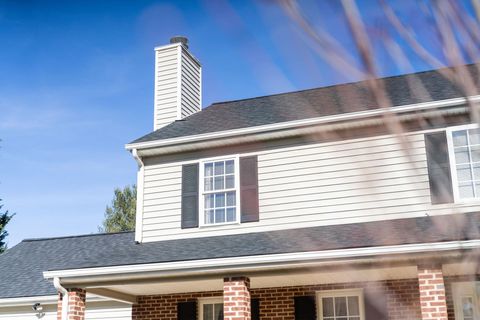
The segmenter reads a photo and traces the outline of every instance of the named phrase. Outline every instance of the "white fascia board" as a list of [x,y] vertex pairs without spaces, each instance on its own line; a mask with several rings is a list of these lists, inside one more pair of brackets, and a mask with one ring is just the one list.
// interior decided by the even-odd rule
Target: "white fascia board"
[[[342,114],[312,118],[271,124],[245,128],[217,132],[194,135],[190,136],[167,139],[128,144],[124,147],[128,150],[160,147],[214,139],[232,137],[242,135],[260,133],[264,132],[288,129],[299,127],[323,124],[344,121],[360,120],[361,119],[386,115],[391,113],[398,114],[440,108],[465,104],[468,100],[464,98],[449,99],[394,107],[388,108],[381,108],[373,110],[354,112]],[[469,99],[475,101],[480,101],[480,96],[473,96]]]
[[58,296],[56,295],[49,295],[47,296],[33,296],[13,298],[8,298],[0,299],[0,307],[5,307],[26,306],[30,306],[36,303],[47,304],[57,304],[58,300]]
[[[12,298],[6,298],[0,299],[0,307],[8,307],[27,306],[31,306],[36,303],[40,303],[44,305],[52,305],[52,304],[56,305],[58,302],[58,295],[47,295],[45,296],[32,296]],[[87,293],[87,298],[88,302],[112,301],[112,299],[107,298],[100,296],[94,295]]]
[[319,251],[251,256],[199,260],[144,264],[104,267],[49,271],[42,273],[47,280],[57,277],[62,279],[98,276],[125,276],[137,274],[153,273],[157,275],[174,273],[181,276],[200,274],[207,272],[216,272],[229,270],[238,272],[245,271],[261,271],[280,267],[299,266],[309,263],[317,263],[369,257],[399,255],[473,249],[480,249],[480,240],[469,240],[465,241],[458,241],[414,244],[344,249]]

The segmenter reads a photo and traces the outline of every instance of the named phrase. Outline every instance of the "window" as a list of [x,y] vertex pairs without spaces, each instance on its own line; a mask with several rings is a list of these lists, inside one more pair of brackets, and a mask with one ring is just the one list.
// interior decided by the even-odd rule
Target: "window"
[[200,320],[224,320],[223,309],[223,298],[219,298],[215,297],[216,298],[207,298],[199,300],[199,310]]
[[452,175],[454,194],[455,199],[460,200],[480,198],[480,129],[469,126],[458,129],[452,129],[449,138],[449,151],[452,171]]
[[208,160],[201,163],[201,169],[200,173],[201,179],[200,220],[202,225],[212,225],[238,222],[239,210],[238,206],[239,200],[239,194],[238,187],[239,183],[238,172],[238,158]]
[[452,284],[452,292],[454,303],[455,319],[468,320],[474,320],[480,318],[480,282],[458,282]]
[[319,319],[326,320],[364,320],[363,301],[363,296],[362,292],[359,288],[358,290],[349,290],[327,291],[318,292],[317,295]]

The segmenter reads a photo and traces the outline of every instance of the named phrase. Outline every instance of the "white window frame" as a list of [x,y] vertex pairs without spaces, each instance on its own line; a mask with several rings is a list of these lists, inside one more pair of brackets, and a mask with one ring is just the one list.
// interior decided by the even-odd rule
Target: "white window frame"
[[458,282],[452,283],[452,293],[454,305],[454,309],[455,319],[464,319],[462,300],[463,297],[468,297],[472,298],[473,304],[474,313],[473,318],[475,319],[479,317],[480,309],[478,304],[480,300],[480,292],[477,292],[479,286],[480,288],[480,281],[471,281],[469,282]]
[[[456,203],[461,203],[480,202],[480,196],[476,198],[475,197],[471,198],[460,198],[459,191],[459,185],[457,173],[456,168],[456,163],[454,151],[453,140],[453,132],[456,131],[476,129],[480,127],[476,124],[466,124],[468,125],[463,125],[446,128],[446,132],[448,149],[450,169],[450,172],[452,180],[452,185],[454,201]],[[472,176],[473,178],[473,172]]]
[[357,288],[353,289],[347,289],[333,290],[317,291],[316,294],[317,316],[317,319],[323,320],[323,309],[322,298],[333,297],[341,297],[354,296],[358,296],[359,302],[359,313],[360,320],[365,320],[364,296],[362,288]]
[[197,300],[198,304],[198,308],[197,312],[199,319],[200,320],[204,320],[203,317],[203,306],[206,304],[215,304],[222,303],[223,305],[224,301],[223,296],[215,296],[217,297],[212,297],[200,298]]
[[[239,162],[240,158],[238,154],[234,155],[208,158],[200,160],[199,165],[199,225],[201,228],[206,227],[213,227],[225,225],[238,224],[240,223],[241,208],[240,207],[240,167]],[[236,210],[235,221],[225,222],[221,223],[205,224],[205,207],[204,192],[205,194],[204,185],[204,164],[210,162],[221,161],[225,161],[227,160],[234,160],[234,167],[235,185],[235,189],[224,189],[227,191],[218,191],[221,192],[226,192],[234,190],[236,193]]]

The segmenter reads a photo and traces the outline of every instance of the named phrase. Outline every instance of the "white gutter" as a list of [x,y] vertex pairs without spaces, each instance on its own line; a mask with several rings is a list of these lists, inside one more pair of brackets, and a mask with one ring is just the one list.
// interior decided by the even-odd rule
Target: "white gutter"
[[14,298],[8,298],[0,299],[0,307],[4,307],[25,306],[31,306],[36,303],[40,303],[44,305],[57,304],[58,300],[58,296],[54,295],[49,295],[51,296],[34,296]]
[[332,250],[251,256],[185,261],[104,267],[50,271],[43,272],[44,278],[49,279],[59,277],[63,279],[72,278],[100,276],[117,276],[138,275],[145,276],[145,273],[155,273],[156,276],[174,273],[181,276],[200,274],[208,272],[217,274],[221,272],[238,272],[270,270],[281,267],[303,266],[307,263],[329,262],[333,260],[383,256],[388,255],[396,255],[418,253],[434,253],[444,251],[475,249],[480,248],[480,240],[459,241],[413,244]]
[[[57,305],[58,301],[58,295],[51,295],[47,296],[32,296],[12,298],[4,298],[0,299],[0,308],[5,307],[31,306],[36,303],[39,303],[43,305]],[[112,299],[110,299],[98,296],[93,296],[87,293],[87,299],[89,302],[108,301]]]
[[56,288],[58,292],[62,294],[62,309],[61,320],[68,320],[68,312],[69,302],[68,291],[62,286],[58,277],[54,277],[53,280],[54,287]]
[[[389,108],[381,108],[373,110],[362,111],[328,116],[298,120],[252,127],[202,134],[168,139],[128,144],[124,147],[128,150],[151,148],[167,146],[178,144],[190,143],[207,140],[232,137],[242,135],[295,128],[299,127],[315,125],[344,121],[357,120],[372,117],[384,116],[391,113],[395,114],[399,114],[418,111],[434,109],[459,105],[467,103],[467,98],[456,98],[401,106]],[[480,101],[480,95],[470,97],[470,100],[476,101]]]

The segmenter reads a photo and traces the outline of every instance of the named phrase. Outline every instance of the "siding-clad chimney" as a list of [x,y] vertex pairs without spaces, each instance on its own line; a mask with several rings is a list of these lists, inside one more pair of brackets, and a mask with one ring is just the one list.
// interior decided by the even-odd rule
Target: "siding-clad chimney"
[[154,106],[154,131],[176,120],[180,120],[188,116],[201,110],[201,66],[197,59],[188,51],[188,40],[184,37],[175,37],[170,40],[170,45],[161,46],[155,48],[155,83]]

